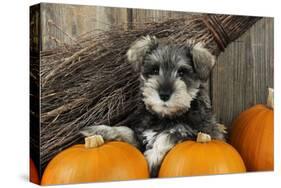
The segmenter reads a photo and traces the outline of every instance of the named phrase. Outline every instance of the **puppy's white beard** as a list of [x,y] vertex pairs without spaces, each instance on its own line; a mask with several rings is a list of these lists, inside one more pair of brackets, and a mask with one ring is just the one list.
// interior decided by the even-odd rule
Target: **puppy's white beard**
[[165,102],[160,99],[159,95],[157,90],[158,90],[159,85],[156,79],[151,78],[147,80],[142,89],[143,93],[143,102],[145,103],[146,107],[148,110],[158,114],[163,117],[168,116],[174,116],[172,115],[180,114],[185,112],[190,108],[191,102],[196,96],[198,92],[198,89],[189,89],[187,92],[187,88],[185,84],[182,80],[178,79],[175,81],[174,86],[174,91],[172,95],[169,100]]

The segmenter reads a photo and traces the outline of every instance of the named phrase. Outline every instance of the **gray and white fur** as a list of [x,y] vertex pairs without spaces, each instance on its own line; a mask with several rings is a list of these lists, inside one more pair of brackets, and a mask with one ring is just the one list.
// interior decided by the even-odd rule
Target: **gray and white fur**
[[161,43],[155,37],[145,36],[133,43],[127,53],[127,58],[134,68],[134,69],[140,76],[140,92],[141,100],[135,112],[129,116],[137,122],[131,125],[116,127],[112,127],[105,125],[96,125],[84,128],[81,133],[87,136],[97,134],[102,135],[105,140],[118,140],[130,143],[141,149],[147,159],[151,175],[153,177],[157,176],[162,161],[167,152],[176,144],[185,140],[195,139],[198,132],[203,132],[210,135],[214,139],[224,139],[224,133],[218,125],[213,114],[210,101],[207,90],[204,86],[215,63],[215,57],[206,49],[202,43],[181,45],[177,45]]

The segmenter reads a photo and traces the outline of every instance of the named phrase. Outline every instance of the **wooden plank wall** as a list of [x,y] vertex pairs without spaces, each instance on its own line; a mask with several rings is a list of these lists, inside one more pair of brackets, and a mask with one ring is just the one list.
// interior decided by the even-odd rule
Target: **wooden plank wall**
[[110,30],[112,24],[124,24],[124,27],[127,27],[128,19],[129,9],[107,8],[103,7],[89,6],[72,5],[56,4],[47,4],[41,4],[41,9],[42,17],[41,15],[42,27],[42,38],[43,44],[42,49],[44,50],[56,47],[60,43],[73,43],[75,38],[86,33],[93,31],[97,33],[104,30]]
[[257,103],[266,103],[267,95],[267,87],[273,87],[273,64],[274,60],[273,37],[273,18],[263,18],[239,38],[228,46],[224,53],[221,53],[218,59],[217,64],[212,73],[211,84],[211,96],[214,110],[217,114],[217,118],[222,123],[229,125],[238,114],[245,109]]
[[[264,18],[256,23],[253,27],[237,40],[228,46],[224,53],[219,56],[216,67],[214,69],[209,83],[210,93],[215,113],[217,114],[217,118],[220,122],[230,126],[233,119],[238,113],[250,106],[257,103],[265,103],[267,87],[273,87],[273,18]],[[42,16],[42,26],[43,50],[53,48],[62,42],[69,43],[73,43],[73,40],[80,35],[90,31],[99,32],[103,30],[110,30],[112,24],[123,24],[125,28],[130,28],[132,22],[155,21],[163,20],[170,18],[184,17],[187,13],[155,10],[127,9],[111,8],[89,6],[54,4],[42,4],[41,8]]]

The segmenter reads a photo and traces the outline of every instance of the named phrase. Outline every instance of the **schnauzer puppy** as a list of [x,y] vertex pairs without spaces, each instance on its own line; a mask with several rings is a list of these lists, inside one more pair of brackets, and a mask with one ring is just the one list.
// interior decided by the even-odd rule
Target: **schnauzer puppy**
[[105,125],[97,125],[84,128],[81,133],[86,136],[97,134],[102,135],[105,140],[119,140],[127,142],[134,145],[142,150],[148,162],[151,175],[153,177],[157,176],[162,161],[167,152],[176,144],[185,140],[195,139],[199,131],[208,134],[214,139],[224,139],[224,134],[220,127],[216,122],[215,118],[212,112],[211,105],[207,90],[204,86],[215,63],[215,57],[200,43],[195,44],[177,45],[161,43],[155,37],[145,36],[133,43],[127,53],[127,58],[134,68],[134,69],[140,76],[140,95],[142,100],[134,113],[129,116],[138,120],[136,124],[117,127],[113,127]]

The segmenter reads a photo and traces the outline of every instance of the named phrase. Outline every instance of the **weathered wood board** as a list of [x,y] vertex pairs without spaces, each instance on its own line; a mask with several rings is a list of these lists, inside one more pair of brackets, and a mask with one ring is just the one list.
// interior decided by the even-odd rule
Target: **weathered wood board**
[[214,110],[216,113],[219,121],[229,126],[234,118],[243,110],[257,103],[266,103],[267,95],[267,87],[273,87],[273,68],[274,64],[273,33],[273,18],[264,18],[258,22],[238,39],[230,44],[223,54],[222,52],[218,58],[217,64],[212,73],[211,84],[211,96]]
[[[237,114],[251,105],[258,103],[265,103],[266,99],[267,87],[273,87],[273,18],[264,18],[258,22],[248,31],[242,36],[234,42],[230,44],[218,58],[217,64],[213,71],[209,84],[210,93],[214,109],[219,121],[229,126]],[[102,7],[55,4],[42,4],[41,11],[42,26],[43,50],[56,47],[58,43],[74,43],[76,37],[91,31],[98,32],[102,30],[110,30],[112,24],[123,24],[125,28],[130,28],[133,22],[158,21],[170,18],[184,17],[187,13],[155,10],[129,9],[110,8]]]
[[113,8],[93,6],[77,5],[51,4],[47,4],[43,3],[41,5],[42,41],[43,45],[42,48],[43,50],[53,48],[62,43],[75,44],[75,38],[81,35],[85,34],[89,32],[98,32],[111,29],[112,25],[117,24],[124,24],[124,27],[128,27],[127,26],[128,9]]

